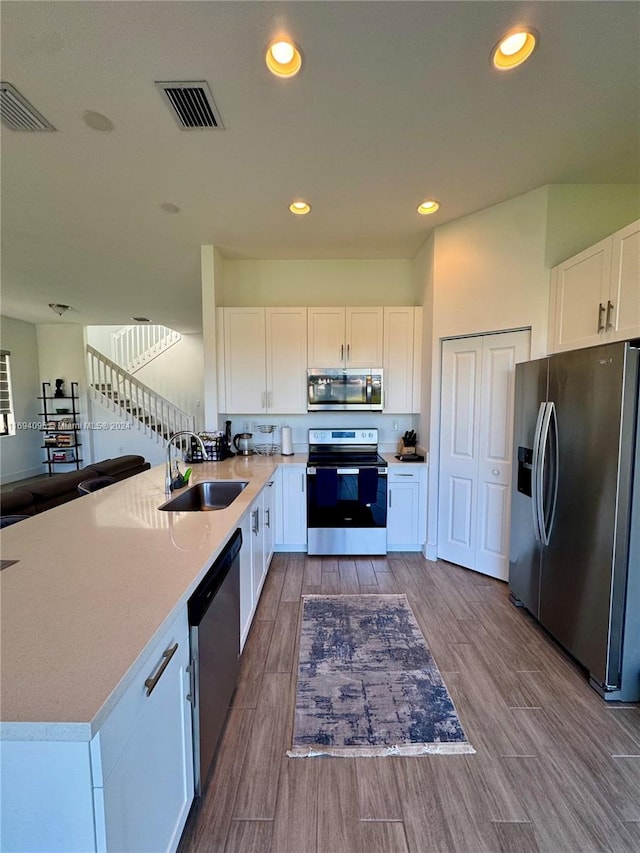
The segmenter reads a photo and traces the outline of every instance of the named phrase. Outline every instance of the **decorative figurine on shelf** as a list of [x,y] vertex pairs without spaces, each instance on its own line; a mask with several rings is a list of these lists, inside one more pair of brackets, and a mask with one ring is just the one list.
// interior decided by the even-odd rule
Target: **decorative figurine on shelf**
[[56,379],[55,381],[56,389],[54,395],[55,398],[64,398],[66,395],[63,387],[64,379]]

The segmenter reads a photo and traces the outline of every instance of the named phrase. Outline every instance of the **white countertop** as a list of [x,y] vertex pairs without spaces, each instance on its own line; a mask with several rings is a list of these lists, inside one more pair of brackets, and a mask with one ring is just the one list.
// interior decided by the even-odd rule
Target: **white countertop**
[[164,512],[157,509],[164,501],[164,466],[159,466],[104,489],[50,510],[1,531],[2,558],[19,561],[0,572],[1,616],[1,671],[0,736],[6,740],[90,740],[129,683],[138,660],[168,620],[179,612],[278,464],[305,464],[307,455],[299,454],[289,457],[237,457],[223,462],[194,465],[190,486],[202,479],[247,480],[251,482],[227,509],[214,512]]

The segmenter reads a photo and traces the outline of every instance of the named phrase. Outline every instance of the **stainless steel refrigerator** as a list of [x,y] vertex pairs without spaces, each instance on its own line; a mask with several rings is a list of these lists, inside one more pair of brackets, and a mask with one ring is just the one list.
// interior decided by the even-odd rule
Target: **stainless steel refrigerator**
[[514,447],[509,586],[513,603],[525,607],[588,672],[591,684],[607,700],[640,701],[640,433],[639,420],[640,341],[604,345],[555,355],[516,365]]

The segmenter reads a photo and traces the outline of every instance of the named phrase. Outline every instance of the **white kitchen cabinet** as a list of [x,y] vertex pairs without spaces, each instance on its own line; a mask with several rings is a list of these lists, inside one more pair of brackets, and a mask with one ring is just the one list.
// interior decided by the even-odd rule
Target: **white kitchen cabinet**
[[617,232],[552,269],[549,332],[550,352],[563,351],[634,337],[640,334],[640,220]]
[[381,367],[383,357],[383,307],[320,307],[308,308],[308,364],[309,368],[350,367]]
[[624,340],[640,336],[640,219],[613,234],[612,257],[612,269],[610,299],[614,306],[611,319],[612,326],[611,335],[612,340]]
[[249,515],[251,532],[253,575],[253,603],[255,608],[258,601],[271,560],[274,548],[274,538],[276,522],[275,515],[275,483],[276,471],[274,475],[267,484],[251,506]]
[[281,538],[277,545],[279,551],[307,551],[307,499],[306,466],[302,464],[289,464],[281,466],[281,502],[280,513],[282,521],[281,528]]
[[250,628],[255,608],[254,593],[252,547],[251,513],[247,513],[243,518],[240,524],[242,536],[242,545],[240,553],[240,648],[242,652]]
[[262,492],[262,520],[264,537],[263,560],[263,569],[262,567],[263,578],[265,577],[272,559],[274,551],[276,519],[276,478],[280,473],[274,470],[274,475],[267,483]]
[[93,779],[97,846],[97,850],[172,851],[176,849],[190,808],[194,792],[191,707],[187,697],[190,689],[188,671],[190,657],[187,612],[185,607],[143,660],[137,675],[90,744]]
[[225,308],[220,310],[223,318],[222,324],[224,361],[224,382],[220,390],[219,408],[227,414],[266,413],[278,414],[306,412],[306,308]]
[[415,413],[420,411],[420,391],[422,328],[422,308],[410,306],[384,307],[384,355],[383,359],[384,381],[384,413]]
[[418,463],[402,463],[388,466],[387,499],[388,508],[387,525],[387,550],[422,550],[426,539],[426,518],[427,472],[426,466]]

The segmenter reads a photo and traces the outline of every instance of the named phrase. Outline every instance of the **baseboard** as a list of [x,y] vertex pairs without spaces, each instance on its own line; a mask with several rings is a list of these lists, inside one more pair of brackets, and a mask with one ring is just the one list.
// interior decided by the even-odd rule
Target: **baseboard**
[[423,549],[423,554],[427,560],[434,561],[438,560],[437,553],[437,546],[432,544],[426,543]]
[[293,545],[279,544],[274,546],[274,552],[284,552],[307,553],[307,545]]
[[423,551],[422,545],[417,544],[404,544],[400,545],[387,545],[387,552],[417,552],[419,553]]
[[10,473],[2,476],[0,485],[6,485],[19,482],[23,480],[32,478],[46,473],[46,471],[42,465],[38,467]]

